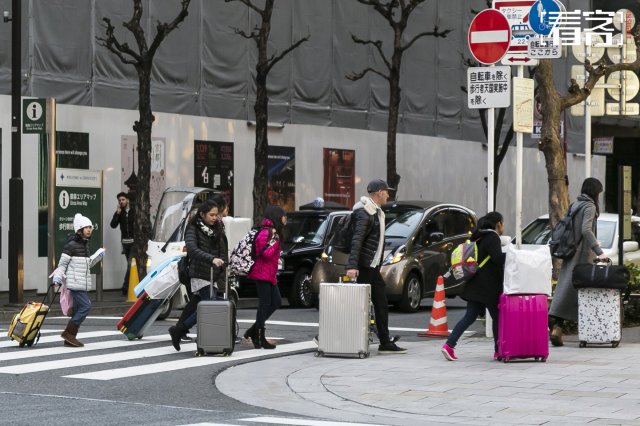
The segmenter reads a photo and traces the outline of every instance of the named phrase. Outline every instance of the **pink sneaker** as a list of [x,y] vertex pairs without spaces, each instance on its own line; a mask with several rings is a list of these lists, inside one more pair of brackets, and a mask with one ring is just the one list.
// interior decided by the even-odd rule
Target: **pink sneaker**
[[450,361],[455,361],[459,359],[455,356],[454,349],[447,344],[446,343],[442,346],[441,351],[442,353],[445,358],[446,359]]

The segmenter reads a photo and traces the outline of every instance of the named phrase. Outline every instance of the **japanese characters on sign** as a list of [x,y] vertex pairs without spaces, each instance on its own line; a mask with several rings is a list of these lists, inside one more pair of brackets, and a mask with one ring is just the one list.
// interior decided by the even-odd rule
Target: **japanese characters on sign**
[[510,106],[511,76],[511,69],[507,66],[496,66],[494,67],[471,67],[467,69],[468,108],[472,109],[495,108],[504,108]]
[[534,83],[533,79],[527,78],[515,77],[513,80],[513,129],[515,132],[528,133],[532,133],[534,122],[533,118],[534,102]]
[[551,38],[536,37],[529,39],[528,53],[526,54],[531,58],[539,59],[558,58],[562,57],[562,48],[559,44],[554,44]]
[[[563,45],[594,44],[596,36],[601,37],[605,46],[622,46],[622,39],[614,40],[614,17],[617,12],[612,12],[599,10],[593,11],[585,11],[576,10],[570,11],[550,12],[550,20],[554,25],[550,35],[555,44]],[[582,35],[584,31],[584,43]]]

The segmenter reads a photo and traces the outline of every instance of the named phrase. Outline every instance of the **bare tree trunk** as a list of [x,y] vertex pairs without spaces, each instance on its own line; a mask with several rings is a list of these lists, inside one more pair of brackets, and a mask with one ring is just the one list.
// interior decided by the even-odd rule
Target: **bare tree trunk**
[[133,130],[137,133],[138,143],[138,178],[140,183],[137,188],[135,196],[135,221],[136,237],[134,243],[138,262],[137,266],[140,277],[146,276],[146,264],[147,260],[146,245],[151,237],[149,184],[150,180],[151,140],[152,126],[154,119],[151,108],[150,99],[150,84],[151,62],[147,62],[138,70],[139,82],[139,111],[140,119],[134,123]]
[[256,141],[254,151],[255,165],[254,176],[253,199],[253,220],[256,225],[260,220],[267,204],[267,187],[268,177],[267,170],[268,148],[267,122],[268,118],[268,96],[266,86],[266,73],[264,74],[259,70],[256,79],[257,86],[256,102],[254,106],[254,110],[256,119]]
[[[397,172],[397,146],[396,142],[399,112],[399,106],[401,98],[400,77],[400,68],[402,55],[400,51],[396,50],[393,55],[389,81],[390,94],[389,103],[388,127],[387,132],[387,181],[390,187],[395,188],[397,193],[399,186],[400,176]],[[390,194],[395,198],[395,194]]]
[[545,156],[549,190],[549,196],[548,200],[549,206],[550,223],[553,227],[566,212],[569,204],[569,197],[567,177],[567,170],[560,135],[561,101],[553,82],[553,72],[551,60],[540,60],[535,76],[541,92],[542,108],[542,127],[539,148]]

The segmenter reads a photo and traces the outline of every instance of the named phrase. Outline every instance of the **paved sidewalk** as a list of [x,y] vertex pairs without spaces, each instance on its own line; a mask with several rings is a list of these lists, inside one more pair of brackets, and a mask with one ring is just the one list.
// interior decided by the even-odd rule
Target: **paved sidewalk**
[[618,348],[604,347],[578,348],[576,336],[569,336],[564,347],[551,348],[548,362],[514,361],[507,364],[492,360],[493,342],[485,337],[461,339],[456,350],[459,361],[447,362],[440,353],[441,340],[402,342],[410,351],[404,355],[379,355],[374,347],[369,359],[318,358],[312,353],[295,355],[249,363],[228,369],[217,376],[216,385],[224,394],[248,404],[290,413],[344,422],[391,425],[457,424],[480,425],[538,425],[597,424],[640,425],[640,328],[626,328],[623,333],[623,341]]

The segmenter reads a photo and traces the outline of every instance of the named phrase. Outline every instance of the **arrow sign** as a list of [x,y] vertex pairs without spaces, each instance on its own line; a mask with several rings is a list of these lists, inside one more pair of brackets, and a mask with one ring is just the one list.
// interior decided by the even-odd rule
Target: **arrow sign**
[[468,33],[468,43],[471,53],[478,62],[489,65],[498,62],[507,53],[511,39],[511,31],[509,23],[506,17],[499,11],[492,9],[485,9],[476,15],[472,21]]

